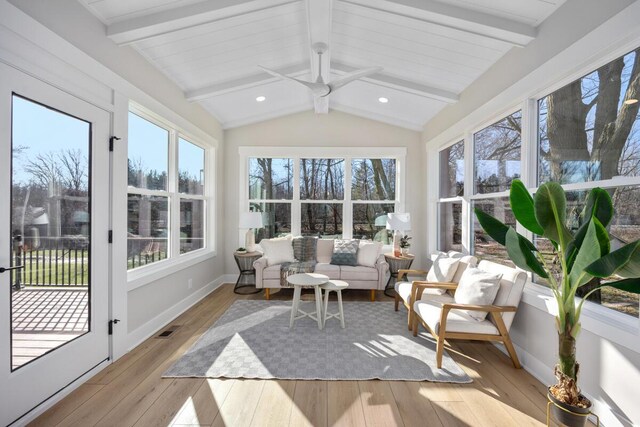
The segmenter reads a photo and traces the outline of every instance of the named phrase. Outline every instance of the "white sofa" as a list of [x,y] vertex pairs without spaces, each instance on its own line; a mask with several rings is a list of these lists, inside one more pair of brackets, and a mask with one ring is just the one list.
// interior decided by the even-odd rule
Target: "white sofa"
[[[349,284],[349,289],[371,290],[370,296],[372,301],[375,300],[375,290],[384,290],[386,284],[387,274],[389,267],[384,257],[382,249],[374,267],[362,266],[363,265],[353,266],[334,265],[330,263],[333,252],[333,239],[318,239],[315,272],[326,275],[331,279],[342,280]],[[260,289],[264,287],[266,298],[269,299],[271,289],[277,289],[281,288],[280,281],[280,269],[281,265],[277,264],[269,266],[266,257],[261,257],[253,263],[256,273],[256,288]]]

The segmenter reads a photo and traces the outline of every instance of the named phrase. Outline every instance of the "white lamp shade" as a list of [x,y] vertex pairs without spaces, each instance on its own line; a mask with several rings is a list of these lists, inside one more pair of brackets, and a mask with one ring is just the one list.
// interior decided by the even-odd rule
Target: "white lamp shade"
[[411,230],[411,226],[410,215],[409,213],[388,213],[387,216],[386,228],[390,230],[407,231]]
[[239,224],[239,228],[244,229],[261,228],[263,227],[262,216],[261,212],[244,212],[240,214]]

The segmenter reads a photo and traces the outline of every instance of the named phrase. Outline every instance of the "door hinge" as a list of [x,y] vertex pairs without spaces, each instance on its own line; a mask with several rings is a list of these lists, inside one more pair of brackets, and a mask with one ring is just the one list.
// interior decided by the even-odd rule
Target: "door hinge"
[[108,232],[108,243],[113,243],[113,232],[114,231],[110,230]]
[[108,335],[113,335],[113,325],[118,323],[121,321],[118,319],[113,319],[108,321]]
[[114,151],[114,141],[118,141],[122,139],[116,136],[111,136],[109,139],[109,151],[112,152]]

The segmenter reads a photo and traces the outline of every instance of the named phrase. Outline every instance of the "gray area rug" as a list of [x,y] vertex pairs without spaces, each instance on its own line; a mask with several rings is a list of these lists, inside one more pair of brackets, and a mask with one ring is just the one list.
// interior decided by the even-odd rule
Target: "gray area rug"
[[[297,320],[293,330],[289,329],[291,303],[286,301],[256,301],[242,300],[235,302],[211,328],[165,373],[163,377],[185,377],[332,380],[367,380],[372,379],[468,383],[472,381],[445,351],[441,370],[436,368],[435,361],[436,342],[424,331],[414,338],[406,326],[406,310],[395,312],[391,302],[344,302],[346,329],[341,329],[338,319],[329,319],[324,330],[319,330],[315,321],[307,317]],[[315,303],[306,301],[301,304],[301,309],[308,312],[314,311]],[[337,312],[337,302],[329,302],[329,313]]]

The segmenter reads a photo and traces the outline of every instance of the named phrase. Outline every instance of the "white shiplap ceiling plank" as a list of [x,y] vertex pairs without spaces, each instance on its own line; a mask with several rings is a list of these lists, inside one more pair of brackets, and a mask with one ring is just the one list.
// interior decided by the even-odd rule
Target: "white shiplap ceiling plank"
[[454,4],[461,7],[479,11],[497,16],[515,20],[535,27],[537,26],[560,6],[564,3],[564,0],[438,0],[447,3]]
[[421,20],[478,36],[489,38],[523,47],[536,37],[537,31],[534,27],[515,21],[482,12],[464,8],[452,4],[448,4],[434,0],[340,0],[347,3],[355,4],[361,7],[396,15]]

